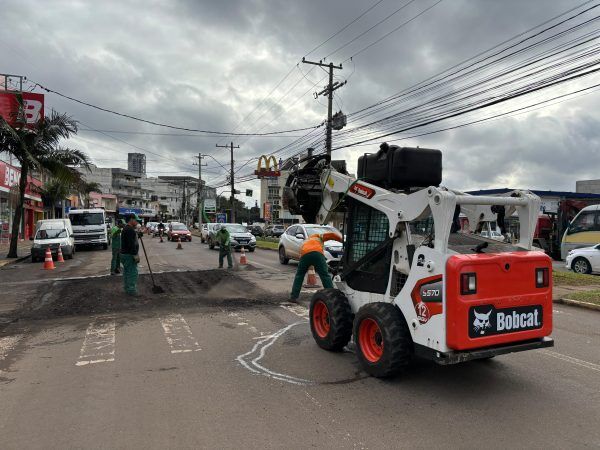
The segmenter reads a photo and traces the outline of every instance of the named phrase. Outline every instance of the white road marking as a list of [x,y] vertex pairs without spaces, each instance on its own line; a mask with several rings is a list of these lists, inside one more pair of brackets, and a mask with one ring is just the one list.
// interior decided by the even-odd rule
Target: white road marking
[[287,310],[291,312],[297,316],[303,318],[308,319],[309,315],[309,309],[304,306],[299,304],[289,303],[281,303],[280,307]]
[[114,317],[97,317],[88,327],[76,366],[83,366],[96,363],[111,362],[115,361],[115,335],[116,325]]
[[260,263],[259,263],[254,260],[253,260],[249,263],[252,265],[256,265],[260,267],[266,268],[272,270],[274,270],[278,272],[282,272],[282,270],[276,267]]
[[[303,385],[314,384],[311,381],[272,371],[262,366],[259,362],[265,355],[267,349],[275,343],[279,338],[293,327],[307,322],[303,320],[291,324],[279,330],[271,335],[262,337],[253,347],[250,351],[238,356],[236,359],[241,365],[253,373],[258,374],[285,382],[298,385]],[[252,358],[255,354],[256,356]]]
[[196,351],[200,351],[201,349],[197,341],[194,337],[189,326],[181,314],[172,314],[159,319],[163,328],[166,339],[171,349],[171,353],[186,353]]
[[539,350],[539,352],[547,356],[553,357],[570,363],[596,371],[600,372],[600,365],[583,360],[569,356],[556,352],[548,350]]

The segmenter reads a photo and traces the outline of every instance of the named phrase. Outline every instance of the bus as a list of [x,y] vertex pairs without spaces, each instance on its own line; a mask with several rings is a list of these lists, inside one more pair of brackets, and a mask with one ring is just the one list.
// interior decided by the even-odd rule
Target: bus
[[579,212],[569,224],[563,236],[561,244],[561,259],[565,259],[569,251],[578,248],[592,246],[600,243],[600,205],[592,205],[584,208]]

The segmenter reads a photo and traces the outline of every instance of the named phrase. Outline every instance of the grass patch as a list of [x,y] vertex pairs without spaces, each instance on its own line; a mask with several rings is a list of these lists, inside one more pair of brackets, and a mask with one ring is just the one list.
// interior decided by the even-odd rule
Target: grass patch
[[553,271],[553,279],[554,285],[559,286],[600,286],[600,277],[593,275],[586,275],[569,272],[557,271]]
[[256,242],[256,246],[263,249],[278,250],[278,240],[272,240],[268,238],[267,239],[261,238],[257,238]]
[[595,289],[597,290],[583,291],[568,294],[568,298],[570,299],[593,304],[600,306],[600,289]]

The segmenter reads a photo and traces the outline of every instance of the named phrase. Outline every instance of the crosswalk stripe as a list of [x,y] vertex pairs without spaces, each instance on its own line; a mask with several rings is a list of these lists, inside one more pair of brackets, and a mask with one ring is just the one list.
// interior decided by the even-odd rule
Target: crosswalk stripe
[[163,328],[164,334],[173,354],[178,353],[185,353],[202,350],[194,337],[189,326],[181,314],[171,314],[163,318],[159,319]]
[[107,362],[111,362],[115,360],[115,339],[116,323],[114,317],[97,317],[88,326],[78,361],[76,363],[77,366],[83,366],[87,365]]

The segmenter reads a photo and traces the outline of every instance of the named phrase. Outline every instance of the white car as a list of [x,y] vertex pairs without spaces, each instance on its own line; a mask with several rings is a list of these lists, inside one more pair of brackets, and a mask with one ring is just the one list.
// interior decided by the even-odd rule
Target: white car
[[566,258],[566,268],[570,269],[577,273],[584,274],[589,274],[593,272],[600,272],[600,243],[594,246],[580,248],[569,251]]
[[[281,236],[279,242],[279,259],[281,264],[288,264],[290,259],[296,260],[300,260],[300,249],[305,239],[314,234],[322,234],[328,232],[335,232],[341,234],[336,228],[329,226],[310,224],[299,224],[290,226]],[[339,263],[343,254],[343,244],[337,241],[329,240],[324,243],[324,254],[328,264],[335,263]]]
[[208,241],[208,239],[210,232],[214,230],[214,227],[218,224],[214,223],[203,223],[201,226],[201,242],[204,243]]

